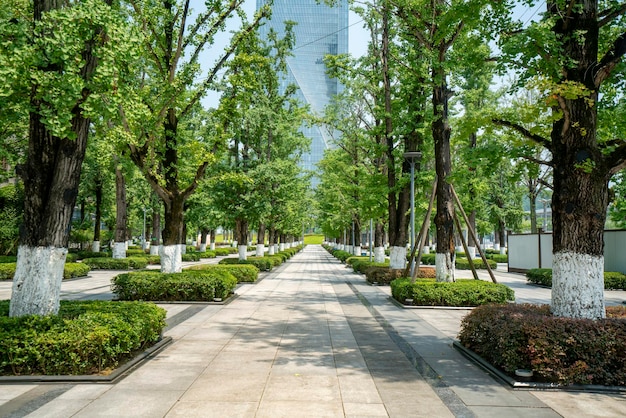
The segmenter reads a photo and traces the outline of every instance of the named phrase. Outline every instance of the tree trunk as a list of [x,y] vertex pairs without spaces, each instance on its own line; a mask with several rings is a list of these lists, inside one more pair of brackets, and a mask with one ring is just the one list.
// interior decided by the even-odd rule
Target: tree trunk
[[[59,307],[60,290],[69,237],[69,229],[73,210],[77,197],[82,163],[84,158],[90,123],[90,119],[83,116],[79,103],[72,109],[71,129],[75,135],[74,139],[56,137],[48,130],[39,113],[43,109],[49,110],[48,104],[42,101],[37,86],[33,85],[30,101],[30,117],[28,155],[22,174],[25,198],[23,218],[16,270],[14,276],[10,306],[10,316],[57,314]],[[94,38],[86,41],[82,53],[83,66],[81,72],[83,81],[91,77],[97,65],[97,59],[92,53],[95,43],[100,40],[101,30],[96,30]],[[60,2],[48,0],[34,0],[34,21],[39,21],[44,13],[60,7]],[[52,75],[59,70],[51,65],[41,69]],[[82,100],[87,98],[90,92],[86,88],[82,92]]]
[[161,273],[177,273],[182,271],[182,248],[184,244],[184,236],[183,232],[184,218],[184,207],[185,199],[180,195],[174,195],[169,202],[164,202],[164,228],[162,232],[163,245],[160,252],[161,258]]
[[199,251],[204,253],[207,249],[207,240],[210,232],[208,228],[201,228],[200,233],[200,240]]
[[239,252],[239,260],[247,260],[247,247],[249,231],[248,230],[248,223],[247,219],[241,218],[237,218],[235,227],[236,231],[236,238],[239,244],[238,248]]
[[112,257],[116,259],[125,258],[126,254],[127,226],[127,206],[125,180],[120,164],[118,164],[115,169],[116,181],[116,226],[114,240],[114,245]]
[[385,232],[384,229],[384,225],[380,222],[375,223],[374,244],[374,262],[381,263],[385,261],[384,236]]
[[150,255],[158,255],[160,251],[160,247],[161,239],[160,240],[161,232],[161,219],[159,207],[158,205],[154,205],[152,212],[152,229],[151,236]]
[[99,252],[100,250],[101,231],[102,211],[103,187],[102,179],[98,178],[95,181],[95,211],[94,232],[94,236],[92,246],[92,252]]
[[257,235],[256,256],[260,257],[264,256],[265,250],[265,238],[266,226],[264,223],[260,223],[258,229]]
[[210,250],[215,250],[216,233],[216,229],[212,229],[210,235]]
[[435,145],[436,174],[439,180],[437,184],[437,209],[435,220],[437,235],[436,266],[436,280],[440,282],[455,282],[455,250],[453,213],[454,209],[451,187],[447,180],[451,172],[450,141],[450,127],[448,123],[448,90],[444,71],[433,70],[433,80],[442,80],[434,87],[432,99],[435,120],[431,123]]

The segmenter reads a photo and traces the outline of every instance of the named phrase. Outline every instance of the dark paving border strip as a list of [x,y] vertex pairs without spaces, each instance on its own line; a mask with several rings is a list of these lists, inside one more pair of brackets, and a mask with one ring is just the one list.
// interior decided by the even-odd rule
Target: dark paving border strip
[[[210,304],[205,303],[201,304],[195,304],[174,315],[171,317],[166,319],[167,326],[163,330],[163,332],[167,331],[187,320],[206,308]],[[167,303],[166,301],[162,303]]]
[[21,418],[35,411],[41,407],[74,387],[74,385],[66,384],[64,385],[54,385],[38,386],[32,389],[4,404],[0,405],[0,416],[6,418]]
[[435,392],[446,406],[456,417],[463,418],[469,418],[476,416],[456,394],[438,375],[435,371],[417,352],[393,327],[356,288],[352,283],[346,281],[346,283],[362,303],[391,339],[404,354]]

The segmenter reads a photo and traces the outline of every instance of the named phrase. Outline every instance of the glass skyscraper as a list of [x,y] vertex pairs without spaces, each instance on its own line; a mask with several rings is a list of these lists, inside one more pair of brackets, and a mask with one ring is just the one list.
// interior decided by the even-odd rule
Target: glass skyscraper
[[[294,28],[295,42],[292,56],[287,58],[288,70],[284,76],[283,85],[294,84],[298,87],[297,96],[300,101],[309,105],[314,113],[321,115],[333,96],[342,91],[342,87],[338,80],[327,77],[323,57],[328,54],[343,54],[348,52],[348,0],[340,0],[336,6],[329,6],[315,0],[274,0],[271,20],[260,29],[262,38],[266,38],[271,27],[280,36],[284,35],[284,21],[298,22]],[[330,146],[329,134],[325,129],[317,126],[307,127],[303,125],[300,130],[311,139],[310,153],[303,155],[301,166],[306,170],[317,171],[316,166],[323,156],[324,150]],[[266,0],[257,0],[257,9],[266,3]],[[314,179],[314,184],[318,182]]]

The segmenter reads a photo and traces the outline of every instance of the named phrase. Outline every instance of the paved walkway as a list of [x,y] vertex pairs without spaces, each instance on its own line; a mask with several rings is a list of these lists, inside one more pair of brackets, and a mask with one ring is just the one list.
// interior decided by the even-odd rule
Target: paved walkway
[[[388,300],[389,287],[369,287],[361,276],[353,273],[318,246],[309,247],[257,284],[238,287],[237,299],[226,305],[163,305],[168,311],[168,318],[187,312],[198,312],[166,332],[175,342],[117,384],[28,384],[0,385],[0,417],[295,417],[588,417],[626,417],[626,396],[606,394],[526,391],[514,391],[496,381],[460,354],[451,346],[466,310],[440,309],[401,309]],[[63,298],[111,298],[109,284],[111,273],[91,273],[91,278],[65,282],[63,289]],[[498,279],[516,288],[518,299],[547,302],[549,290],[526,286],[522,276],[498,272]],[[624,300],[626,292],[612,292],[608,296],[615,304]],[[11,283],[0,283],[0,298],[8,298]]]

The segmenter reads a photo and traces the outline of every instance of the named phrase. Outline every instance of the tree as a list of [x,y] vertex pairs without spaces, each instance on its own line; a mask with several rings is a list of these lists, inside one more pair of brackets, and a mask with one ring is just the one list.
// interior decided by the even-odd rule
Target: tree
[[549,138],[529,132],[522,124],[496,118],[495,122],[514,130],[550,151],[554,186],[552,198],[553,232],[553,265],[552,310],[555,316],[596,319],[605,317],[603,284],[604,250],[603,234],[609,195],[608,184],[613,175],[626,167],[626,138],[604,137],[598,124],[612,124],[608,119],[598,120],[598,110],[602,105],[604,88],[611,92],[611,86],[623,79],[625,68],[622,58],[626,51],[626,34],[624,27],[625,3],[613,1],[601,2],[586,0],[555,0],[546,2],[547,8],[542,19],[524,28],[517,26],[502,40],[505,61],[522,75],[521,81],[537,88],[544,95],[542,104],[552,112],[552,128]]
[[[215,159],[214,155],[223,144],[221,136],[199,138],[191,131],[186,139],[181,130],[183,124],[189,122],[193,112],[199,111],[200,100],[210,88],[214,88],[218,73],[225,65],[239,43],[252,33],[269,11],[268,5],[261,9],[250,23],[245,19],[241,1],[220,0],[208,3],[207,10],[200,12],[194,23],[187,25],[190,18],[190,1],[165,0],[162,5],[136,0],[131,0],[136,19],[141,23],[145,38],[144,46],[145,74],[138,78],[131,93],[137,97],[138,113],[136,108],[126,107],[121,111],[122,123],[133,137],[129,145],[131,159],[142,172],[155,192],[163,202],[165,208],[161,262],[161,272],[175,272],[181,270],[182,249],[185,239],[183,230],[185,201],[194,193],[210,162]],[[223,30],[226,20],[237,17],[241,19],[241,28],[232,38],[228,46],[207,71],[201,72],[200,65],[201,52],[210,48],[217,33]],[[195,81],[201,74],[204,80],[199,83]],[[205,127],[204,133],[212,133],[209,127]]]
[[[29,108],[28,153],[26,161],[19,171],[24,183],[25,207],[10,309],[10,316],[54,314],[58,311],[60,288],[69,235],[69,226],[78,190],[81,166],[85,152],[91,117],[111,110],[111,104],[116,102],[115,93],[111,86],[124,70],[118,68],[129,42],[120,38],[127,34],[123,15],[110,7],[111,1],[88,0],[84,2],[68,4],[51,0],[35,0],[31,9],[29,4],[21,2],[22,8],[10,8],[16,16],[3,15],[3,27],[14,28],[10,50],[2,49],[1,65],[4,78],[1,95],[10,103],[18,103]],[[19,10],[33,10],[31,21]]]

